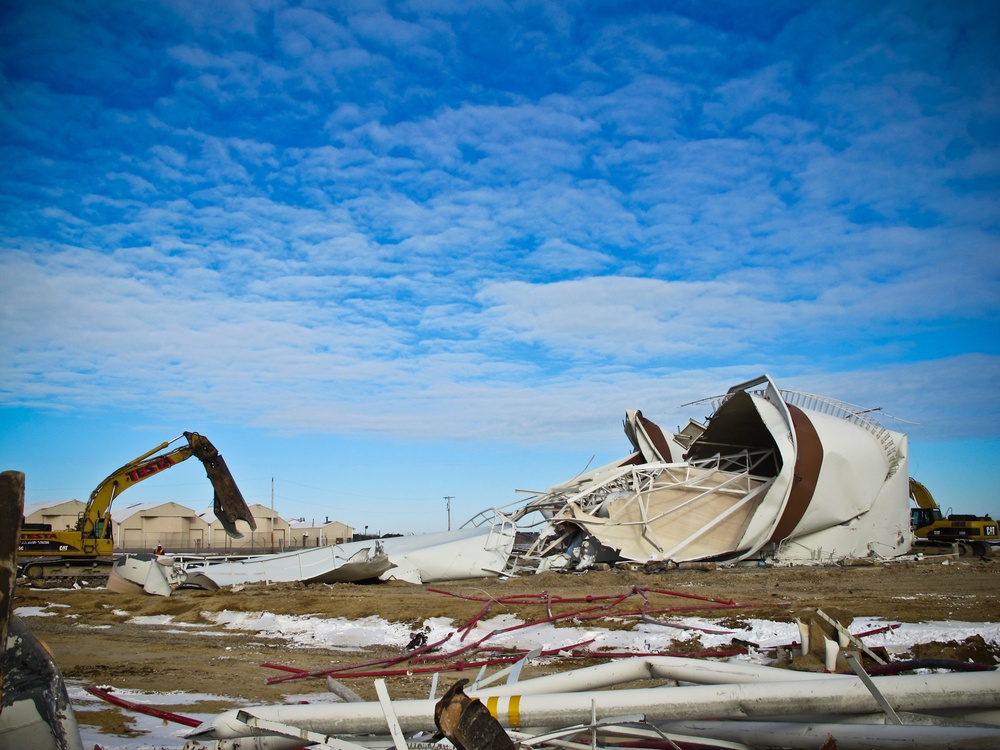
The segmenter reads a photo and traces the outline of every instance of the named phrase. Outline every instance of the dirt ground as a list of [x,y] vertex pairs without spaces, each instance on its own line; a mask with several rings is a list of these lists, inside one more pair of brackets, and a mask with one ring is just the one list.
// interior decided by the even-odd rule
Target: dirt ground
[[[169,598],[117,594],[98,588],[81,590],[17,588],[15,607],[69,605],[49,609],[53,616],[25,618],[35,635],[48,645],[67,680],[125,688],[220,695],[255,703],[274,703],[325,690],[325,681],[316,678],[269,684],[266,679],[282,673],[261,666],[267,661],[312,670],[404,653],[399,647],[371,648],[363,652],[297,647],[250,632],[224,631],[204,618],[202,612],[249,611],[350,618],[377,615],[418,629],[428,617],[451,617],[457,628],[479,614],[485,604],[434,591],[438,589],[466,596],[498,599],[547,593],[562,598],[628,594],[637,586],[647,590],[651,608],[688,607],[688,613],[729,622],[750,617],[788,622],[810,607],[907,623],[941,620],[1000,623],[1000,558],[988,560],[942,559],[837,567],[674,570],[661,573],[610,571],[568,575],[551,573],[507,580],[481,579],[423,586],[402,583],[315,585],[287,584],[210,592],[182,589]],[[429,676],[406,674],[386,679],[392,697],[427,697]],[[128,624],[137,615],[172,615],[174,622],[204,625],[198,631],[216,631],[221,635],[205,637],[171,627]],[[511,612],[528,621],[546,616],[545,605],[494,601],[486,618]],[[952,644],[948,657],[1000,660],[1000,648],[981,644]],[[128,727],[119,711],[92,711],[80,721],[101,724],[108,733],[127,734]],[[368,700],[375,697],[371,678],[344,682]],[[553,614],[602,605],[603,601],[553,604]],[[644,598],[634,592],[617,610],[641,608]],[[638,617],[603,623],[603,627],[632,627]],[[549,664],[546,671],[584,666],[589,662],[576,661],[570,665]],[[232,702],[198,707],[211,713],[232,707]],[[718,610],[714,599],[748,606]],[[453,671],[442,677],[449,683],[461,674]],[[681,598],[653,591],[684,593]],[[525,678],[543,673],[526,669]],[[941,643],[931,649],[941,655]],[[697,636],[687,645],[697,647]]]

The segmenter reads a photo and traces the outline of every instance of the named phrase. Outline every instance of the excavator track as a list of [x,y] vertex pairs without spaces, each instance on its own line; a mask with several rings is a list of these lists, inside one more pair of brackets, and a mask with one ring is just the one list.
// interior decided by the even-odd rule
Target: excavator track
[[20,574],[33,585],[41,583],[61,583],[69,581],[105,582],[113,564],[113,560],[109,558],[51,558],[24,562],[18,566]]

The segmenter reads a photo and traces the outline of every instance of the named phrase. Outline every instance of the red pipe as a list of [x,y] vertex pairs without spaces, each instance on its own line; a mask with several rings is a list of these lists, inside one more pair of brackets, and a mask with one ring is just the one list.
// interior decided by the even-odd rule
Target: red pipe
[[489,602],[483,606],[479,613],[458,629],[458,632],[462,634],[460,640],[464,640],[465,638],[478,621],[487,614],[493,602]]
[[[445,665],[346,673],[338,673],[338,679],[385,677],[448,672],[513,663],[520,660],[522,655],[507,657],[502,657],[464,662],[460,661]],[[567,653],[563,648],[542,652],[541,656],[553,656],[558,655],[564,658],[593,660],[627,658],[647,656],[678,656],[692,658],[704,658],[711,657],[724,658],[747,653],[746,649],[735,649],[723,651],[711,651],[676,653],[668,652],[608,652],[574,651]]]
[[113,695],[108,691],[92,686],[84,686],[85,691],[112,704],[169,721],[192,727],[200,726],[203,722],[199,720],[124,699]]
[[[480,597],[460,594],[440,589],[429,587],[425,590],[435,593],[438,593],[470,601],[494,602],[512,604],[540,604],[547,600],[556,603],[575,603],[600,601],[622,597],[622,595],[588,595],[584,597],[554,597],[546,592],[538,594],[520,594],[501,597]],[[623,596],[628,597],[632,592]]]
[[[481,610],[455,632],[460,633],[462,642],[490,609],[493,603],[514,604],[537,604],[546,606],[547,617],[491,631],[476,641],[452,652],[423,656],[446,642],[454,633],[433,644],[429,644],[399,656],[313,671],[302,670],[270,664],[263,665],[287,671],[292,674],[269,678],[267,682],[272,684],[305,677],[322,676],[338,673],[342,676],[357,676],[362,673],[343,674],[349,670],[381,665],[387,666],[408,660],[417,663],[452,659],[467,652],[483,648],[482,644],[494,636],[542,624],[571,619],[588,620],[610,617],[641,617],[660,613],[760,606],[760,603],[739,604],[733,601],[685,593],[633,586],[629,592],[615,595],[590,595],[570,598],[554,597],[545,591],[530,595],[523,594],[504,597],[482,597],[466,595],[430,587],[425,590],[465,600],[486,602]],[[710,606],[688,606],[650,609],[649,593],[710,602]],[[610,602],[604,605],[593,606],[560,614],[552,614],[552,604]],[[637,610],[610,612],[633,594],[643,597],[643,607]],[[783,604],[773,602],[767,604]]]
[[267,683],[272,684],[279,683],[306,677],[321,677],[351,669],[382,664],[393,664],[410,659],[417,655],[435,649],[450,639],[454,633],[449,633],[446,637],[436,642],[423,646],[401,655],[375,660],[340,666],[314,671],[302,671],[287,675],[268,678]]
[[295,673],[305,674],[308,671],[296,667],[268,662],[261,663],[262,667],[275,669]]

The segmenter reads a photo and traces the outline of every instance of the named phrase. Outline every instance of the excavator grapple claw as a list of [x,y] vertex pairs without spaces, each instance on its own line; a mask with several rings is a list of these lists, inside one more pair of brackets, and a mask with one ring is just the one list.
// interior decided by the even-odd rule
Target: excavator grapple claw
[[238,539],[244,536],[237,528],[235,523],[240,520],[245,521],[252,531],[256,529],[256,523],[239,489],[222,456],[208,439],[196,433],[184,432],[185,436],[191,445],[193,454],[201,461],[214,488],[214,497],[213,510],[228,535],[233,538]]

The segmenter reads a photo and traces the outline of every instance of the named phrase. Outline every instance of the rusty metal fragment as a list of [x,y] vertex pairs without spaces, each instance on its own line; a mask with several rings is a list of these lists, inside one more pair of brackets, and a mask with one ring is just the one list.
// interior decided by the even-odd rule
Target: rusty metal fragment
[[464,687],[470,680],[462,679],[454,684],[437,703],[435,707],[435,723],[441,733],[451,741],[458,750],[513,750],[514,745],[507,733],[482,702],[465,694]]

